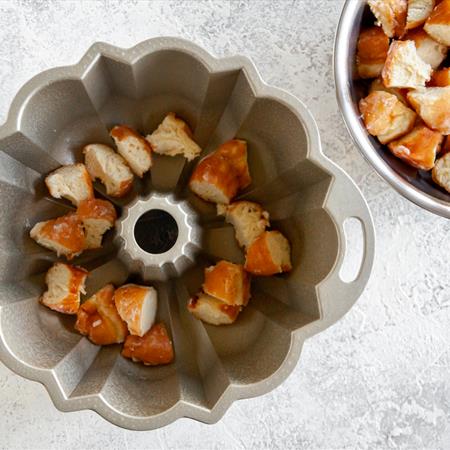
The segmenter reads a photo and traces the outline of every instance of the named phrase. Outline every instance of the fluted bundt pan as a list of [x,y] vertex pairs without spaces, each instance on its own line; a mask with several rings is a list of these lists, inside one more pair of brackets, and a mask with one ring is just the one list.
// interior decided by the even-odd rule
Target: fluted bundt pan
[[[301,102],[281,90],[264,85],[249,59],[238,57],[215,59],[205,51],[183,40],[165,38],[149,40],[127,50],[95,43],[77,65],[45,71],[28,82],[16,96],[6,123],[0,129],[0,284],[0,359],[16,373],[44,384],[57,407],[64,411],[91,409],[117,425],[132,429],[153,429],[185,416],[209,423],[219,420],[233,400],[264,394],[285,379],[297,362],[304,340],[338,320],[355,302],[368,280],[373,260],[374,234],[371,216],[362,195],[348,176],[323,156],[316,123]],[[119,346],[98,347],[74,331],[74,318],[56,313],[39,304],[37,300],[44,288],[44,273],[57,258],[27,237],[31,226],[38,221],[56,217],[69,209],[68,203],[50,198],[43,183],[44,175],[63,164],[82,161],[82,146],[93,142],[113,145],[107,131],[116,124],[127,124],[146,134],[154,130],[168,111],[174,111],[188,122],[205,154],[234,136],[247,140],[253,184],[240,197],[258,201],[270,212],[272,226],[286,234],[292,245],[292,273],[253,280],[251,302],[233,325],[217,327],[198,322],[186,309],[188,298],[200,288],[203,268],[221,258],[241,263],[244,256],[235,242],[233,229],[216,216],[215,207],[195,197],[186,186],[195,161],[188,164],[183,158],[156,156],[151,174],[136,182],[132,194],[116,203],[122,214],[113,233],[109,233],[101,250],[86,252],[73,261],[91,271],[87,285],[87,296],[110,281],[119,285],[127,280],[154,284],[159,293],[158,319],[166,323],[174,344],[175,362],[167,366],[147,367],[122,358]],[[176,224],[175,243],[167,252],[148,254],[138,246],[133,231],[136,223],[147,211],[161,212]],[[344,221],[352,216],[360,219],[364,233],[364,255],[357,279],[347,284],[338,276],[345,254]],[[100,185],[96,195],[108,198]],[[169,239],[171,235],[169,223],[163,221]]]

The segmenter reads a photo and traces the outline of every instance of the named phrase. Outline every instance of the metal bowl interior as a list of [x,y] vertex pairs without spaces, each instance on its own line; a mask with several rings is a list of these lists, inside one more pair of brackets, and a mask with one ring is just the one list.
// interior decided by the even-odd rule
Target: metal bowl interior
[[[0,221],[0,359],[17,373],[45,384],[57,407],[65,411],[91,408],[112,422],[131,429],[152,429],[184,416],[207,422],[217,421],[235,399],[263,394],[278,385],[294,367],[305,339],[335,322],[353,305],[367,282],[373,261],[374,237],[372,220],[364,199],[350,178],[322,155],[317,127],[302,103],[284,92],[263,84],[250,61],[240,57],[218,60],[196,46],[178,39],[160,38],[127,50],[96,43],[76,66],[53,69],[35,77],[16,95],[6,124],[0,128],[0,185],[2,214]],[[145,134],[153,130],[168,111],[174,111],[188,121],[205,154],[234,135],[247,140],[253,183],[241,197],[261,202],[270,213],[272,225],[286,234],[292,244],[293,271],[289,274],[253,280],[253,299],[233,326],[213,327],[194,319],[185,308],[189,298],[200,288],[203,268],[221,258],[241,263],[244,256],[235,243],[233,229],[216,216],[215,208],[192,195],[186,185],[193,165],[182,158],[156,157],[150,176],[135,182],[134,190],[126,199],[113,200],[122,214],[121,225],[107,237],[103,249],[84,254],[73,261],[89,269],[87,296],[108,282],[120,284],[128,280],[154,283],[159,293],[158,319],[166,322],[175,346],[175,363],[151,369],[120,357],[120,346],[97,347],[73,331],[74,318],[60,315],[38,304],[37,299],[44,288],[43,276],[56,257],[28,238],[29,228],[37,221],[53,218],[71,209],[68,203],[49,198],[43,182],[44,175],[62,164],[82,161],[81,147],[92,142],[112,144],[107,131],[115,124],[126,123]],[[194,236],[192,250],[187,249],[182,263],[162,264],[159,272],[139,270],[130,251],[124,256],[127,235],[121,231],[135,215],[128,213],[128,205],[143,205],[156,201],[159,209],[182,202],[185,219],[179,221],[179,236]],[[363,225],[365,252],[361,268],[355,281],[346,284],[337,275],[345,255],[344,221],[350,217],[358,217]],[[107,197],[101,185],[94,185],[98,196]]]
[[419,206],[444,217],[450,218],[450,194],[438,186],[432,181],[430,172],[415,169],[393,156],[386,147],[379,143],[377,139],[368,134],[361,119],[358,107],[359,100],[367,94],[368,86],[367,82],[356,80],[354,76],[354,70],[356,46],[361,27],[373,24],[374,20],[365,0],[347,0],[344,5],[336,35],[334,58],[334,72],[337,98],[346,125],[352,137],[362,154],[381,176],[402,195]]

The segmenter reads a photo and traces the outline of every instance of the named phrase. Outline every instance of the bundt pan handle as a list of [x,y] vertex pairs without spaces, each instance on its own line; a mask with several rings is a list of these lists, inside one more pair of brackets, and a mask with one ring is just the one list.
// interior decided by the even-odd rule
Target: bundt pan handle
[[[345,176],[335,177],[333,182],[335,186],[330,191],[326,207],[335,222],[339,237],[339,250],[334,267],[328,276],[318,287],[321,309],[320,329],[325,328],[333,324],[345,315],[354,304],[363,291],[370,277],[375,254],[375,232],[373,222],[369,208],[360,190],[346,173]],[[361,225],[363,238],[363,251],[359,270],[354,280],[349,282],[344,281],[341,277],[341,270],[348,251],[344,227],[344,223],[351,218],[357,219]],[[343,172],[341,168],[334,169]]]

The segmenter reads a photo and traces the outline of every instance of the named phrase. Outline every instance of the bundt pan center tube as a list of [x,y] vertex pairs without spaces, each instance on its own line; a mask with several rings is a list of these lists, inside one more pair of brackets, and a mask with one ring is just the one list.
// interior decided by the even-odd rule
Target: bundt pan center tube
[[169,196],[164,196],[153,193],[147,198],[138,198],[129,206],[123,207],[122,216],[116,224],[120,249],[119,256],[128,267],[131,273],[139,272],[145,281],[164,281],[181,274],[189,267],[195,264],[195,255],[198,251],[200,246],[200,231],[196,223],[196,213],[189,206],[186,201],[179,202]]
[[[240,57],[216,59],[197,46],[180,39],[158,37],[126,50],[101,43],[94,44],[77,65],[48,70],[29,81],[15,97],[6,123],[0,129],[0,186],[2,203],[0,277],[0,360],[21,376],[44,383],[55,405],[63,411],[92,409],[114,424],[130,429],[145,430],[161,427],[183,416],[209,423],[217,422],[235,399],[254,397],[270,391],[286,378],[297,363],[304,340],[334,323],[348,311],[360,295],[369,278],[374,256],[374,228],[368,206],[352,179],[323,155],[316,123],[302,103],[284,91],[264,84],[250,60]],[[88,269],[87,297],[109,282],[118,286],[127,282],[150,283],[159,291],[158,321],[165,322],[174,345],[175,361],[167,366],[147,367],[122,358],[119,346],[98,347],[74,331],[74,319],[49,310],[37,302],[44,289],[44,275],[57,257],[28,238],[30,228],[38,221],[51,219],[72,209],[67,202],[49,197],[44,185],[44,176],[64,163],[83,162],[82,147],[92,143],[112,145],[108,132],[116,124],[127,124],[145,135],[151,133],[170,110],[188,122],[204,156],[234,136],[247,141],[252,183],[239,198],[258,202],[269,212],[272,227],[282,232],[292,244],[292,272],[271,277],[253,277],[251,301],[233,325],[215,327],[195,319],[186,308],[189,298],[199,290],[204,268],[222,259],[242,264],[244,257],[235,240],[233,227],[216,214],[215,206],[198,199],[188,188],[188,180],[197,160],[188,162],[183,158],[155,155],[151,174],[135,181],[132,192],[122,199],[109,198],[100,184],[94,184],[98,195],[114,202],[120,215],[114,232],[108,232],[102,249],[86,252],[72,261]],[[364,244],[362,263],[356,279],[348,284],[338,276],[347,250],[343,224],[349,218],[357,218],[362,224]],[[151,228],[152,238],[142,232]]]

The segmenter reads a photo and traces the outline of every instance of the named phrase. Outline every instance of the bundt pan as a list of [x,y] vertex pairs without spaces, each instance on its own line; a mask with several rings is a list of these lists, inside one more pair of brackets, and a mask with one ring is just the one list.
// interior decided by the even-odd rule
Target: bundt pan
[[[6,123],[0,129],[0,257],[0,360],[21,376],[44,383],[56,406],[63,411],[91,409],[119,426],[140,430],[158,428],[183,416],[209,423],[219,420],[233,401],[266,393],[283,381],[297,363],[304,340],[334,323],[348,311],[364,288],[370,274],[374,253],[374,232],[371,216],[363,197],[349,177],[322,154],[317,125],[302,103],[286,93],[263,83],[251,62],[243,57],[216,59],[190,42],[160,37],[125,50],[101,43],[93,45],[79,63],[73,66],[53,69],[36,76],[22,88],[14,100]],[[235,243],[233,228],[215,215],[215,208],[190,194],[186,184],[195,162],[155,155],[151,174],[136,183],[132,194],[116,203],[121,216],[114,232],[107,236],[102,250],[86,252],[73,261],[92,271],[87,284],[87,296],[108,282],[119,284],[129,280],[154,284],[159,293],[158,319],[166,323],[174,343],[175,361],[167,366],[149,367],[129,361],[120,356],[120,346],[97,347],[75,332],[73,317],[54,313],[36,301],[44,288],[44,273],[57,257],[28,238],[30,227],[38,221],[56,217],[70,209],[68,203],[49,198],[43,180],[45,174],[63,164],[82,161],[82,146],[92,142],[112,144],[107,131],[115,124],[127,123],[145,134],[154,130],[168,111],[174,111],[188,122],[205,154],[233,136],[248,140],[252,184],[240,197],[261,202],[270,213],[273,228],[281,230],[292,243],[293,272],[284,275],[253,279],[251,302],[233,325],[217,327],[198,322],[186,309],[188,298],[200,288],[203,268],[222,258],[241,263],[244,256]],[[362,222],[365,250],[356,280],[346,283],[338,276],[346,253],[343,221],[353,216]],[[135,224],[144,213],[154,211],[141,226],[174,240],[175,244],[164,253],[142,251],[135,237]],[[98,196],[106,196],[101,186],[96,186]]]

